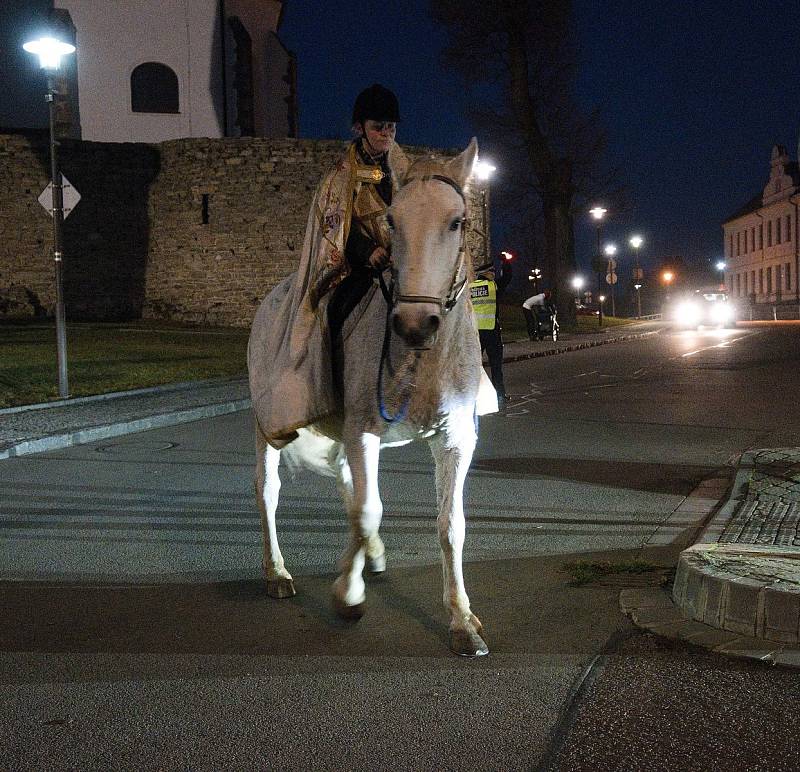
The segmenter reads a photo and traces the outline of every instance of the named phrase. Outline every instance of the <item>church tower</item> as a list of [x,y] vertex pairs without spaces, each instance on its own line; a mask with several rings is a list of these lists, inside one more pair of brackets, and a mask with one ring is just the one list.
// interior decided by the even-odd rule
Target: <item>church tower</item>
[[295,57],[283,47],[277,35],[284,6],[280,0],[139,0],[130,3],[105,0],[55,0],[56,11],[69,17],[75,31],[77,79],[77,105],[74,113],[80,116],[80,136],[85,140],[120,142],[155,142],[188,137],[257,136],[297,136]]

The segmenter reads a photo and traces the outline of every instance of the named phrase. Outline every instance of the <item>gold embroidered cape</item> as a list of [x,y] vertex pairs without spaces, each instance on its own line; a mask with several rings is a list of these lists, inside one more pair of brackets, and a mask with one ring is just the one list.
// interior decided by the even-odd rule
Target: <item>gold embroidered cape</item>
[[[337,164],[324,178],[316,190],[310,210],[298,270],[278,284],[263,301],[254,318],[248,348],[248,364],[253,409],[262,432],[274,447],[281,447],[294,438],[296,429],[306,426],[336,411],[326,308],[332,291],[351,271],[344,254],[350,227],[361,227],[378,243],[388,247],[388,233],[384,215],[386,207],[375,189],[381,174],[380,168],[361,164],[353,142]],[[393,143],[388,156],[395,191],[409,164],[398,144]]]

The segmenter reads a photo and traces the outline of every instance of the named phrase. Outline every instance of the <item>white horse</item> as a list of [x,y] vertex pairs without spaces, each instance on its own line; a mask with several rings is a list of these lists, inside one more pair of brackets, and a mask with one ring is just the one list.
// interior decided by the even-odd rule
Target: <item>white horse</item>
[[[293,579],[285,567],[278,543],[275,518],[280,486],[278,470],[281,453],[288,464],[335,476],[349,516],[351,535],[332,589],[336,612],[351,619],[361,617],[365,600],[364,568],[378,573],[385,570],[384,547],[378,535],[383,509],[378,489],[379,448],[426,438],[435,461],[439,537],[443,564],[444,603],[450,614],[450,649],[463,657],[488,654],[479,619],[472,613],[463,580],[462,553],[465,535],[463,487],[476,442],[476,403],[482,371],[479,342],[472,311],[464,290],[470,270],[464,236],[467,207],[464,192],[478,149],[474,139],[463,153],[449,161],[427,159],[413,163],[395,196],[387,216],[392,233],[393,288],[390,307],[380,292],[373,292],[357,322],[345,334],[341,356],[340,413],[299,431],[299,436],[280,451],[268,444],[258,425],[256,487],[264,534],[264,565],[269,595],[281,599],[295,594]],[[250,369],[268,364],[250,361]]]

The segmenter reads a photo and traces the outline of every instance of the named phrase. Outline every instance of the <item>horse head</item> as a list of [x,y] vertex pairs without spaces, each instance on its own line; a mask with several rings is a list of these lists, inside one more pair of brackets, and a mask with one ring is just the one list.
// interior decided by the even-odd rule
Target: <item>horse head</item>
[[392,258],[395,275],[395,302],[392,314],[392,328],[412,348],[428,348],[435,339],[444,315],[455,303],[466,282],[468,269],[465,247],[465,221],[467,213],[465,190],[478,151],[477,142],[474,137],[468,147],[452,160],[420,159],[410,166],[387,214],[387,218],[392,234]]

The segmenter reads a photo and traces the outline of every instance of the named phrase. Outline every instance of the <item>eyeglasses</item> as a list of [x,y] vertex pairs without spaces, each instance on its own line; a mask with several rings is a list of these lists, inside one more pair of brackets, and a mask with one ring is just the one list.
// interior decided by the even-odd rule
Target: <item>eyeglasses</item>
[[385,131],[383,130],[396,131],[396,122],[392,122],[386,121],[382,122],[374,121],[370,121],[371,125],[368,127],[372,130],[378,133]]

